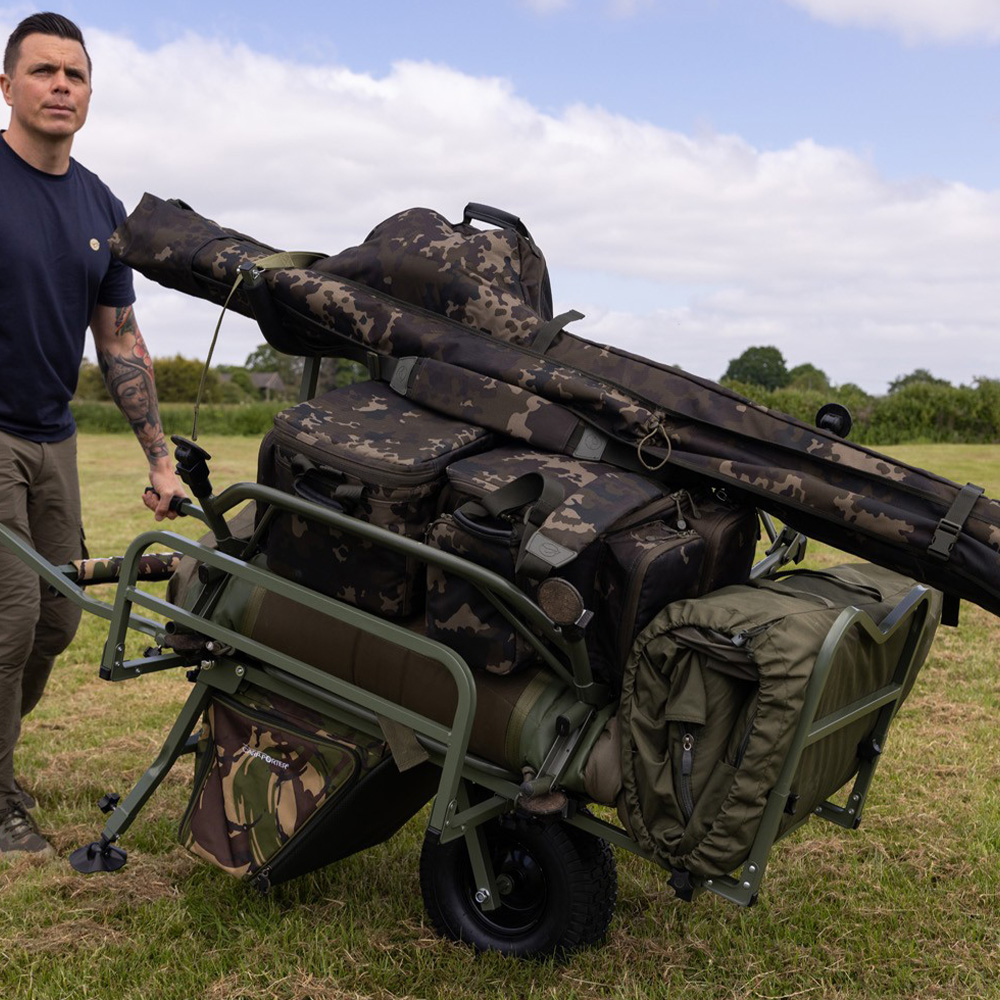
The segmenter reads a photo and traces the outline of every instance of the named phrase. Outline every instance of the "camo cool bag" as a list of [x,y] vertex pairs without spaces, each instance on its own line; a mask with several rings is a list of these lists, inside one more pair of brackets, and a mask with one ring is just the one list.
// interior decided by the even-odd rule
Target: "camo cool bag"
[[295,703],[252,688],[237,695],[216,694],[208,707],[196,755],[194,790],[180,825],[179,840],[189,851],[236,876],[245,877],[264,892],[268,887],[321,867],[387,839],[427,802],[436,788],[438,771],[424,763],[401,774],[384,740],[358,732]]

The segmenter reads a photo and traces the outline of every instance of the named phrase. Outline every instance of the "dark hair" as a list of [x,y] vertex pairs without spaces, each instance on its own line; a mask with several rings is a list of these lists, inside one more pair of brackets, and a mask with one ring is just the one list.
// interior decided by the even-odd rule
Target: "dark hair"
[[82,33],[75,23],[60,14],[49,12],[43,12],[29,16],[20,22],[9,37],[4,56],[3,68],[5,74],[11,75],[19,59],[21,43],[30,34],[40,34],[52,36],[79,42],[87,58],[88,75],[92,70],[92,63],[84,42]]

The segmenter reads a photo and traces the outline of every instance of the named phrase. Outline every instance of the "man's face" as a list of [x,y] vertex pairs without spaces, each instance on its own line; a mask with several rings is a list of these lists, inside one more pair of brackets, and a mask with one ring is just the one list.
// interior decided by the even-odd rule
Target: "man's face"
[[0,75],[4,99],[12,109],[11,127],[22,129],[39,138],[59,139],[71,136],[81,128],[86,120],[91,93],[91,87],[86,54],[79,42],[53,36],[35,33],[23,38],[19,57],[11,75]]

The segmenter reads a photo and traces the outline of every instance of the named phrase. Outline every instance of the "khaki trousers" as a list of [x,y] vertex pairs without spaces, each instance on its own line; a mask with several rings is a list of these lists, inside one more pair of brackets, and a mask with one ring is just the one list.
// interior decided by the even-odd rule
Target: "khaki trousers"
[[[53,594],[45,583],[7,549],[0,546],[0,810],[14,795],[14,749],[20,736],[21,721],[40,701],[55,659],[73,640],[82,611],[66,598]],[[75,436],[58,443],[35,443],[0,431],[0,520],[56,566],[81,557],[84,552]]]

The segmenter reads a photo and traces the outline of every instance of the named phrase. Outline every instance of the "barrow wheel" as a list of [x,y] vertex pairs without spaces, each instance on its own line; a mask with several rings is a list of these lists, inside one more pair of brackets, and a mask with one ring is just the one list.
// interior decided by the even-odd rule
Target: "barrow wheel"
[[433,926],[444,937],[472,944],[478,951],[495,951],[519,957],[562,954],[603,941],[612,916],[617,893],[616,865],[609,845],[603,839],[562,823],[547,823],[522,818],[504,817],[484,824],[487,849],[502,903],[497,909],[485,910],[476,899],[477,890],[464,837],[441,845],[436,834],[426,835],[420,861],[420,882],[425,906]]

